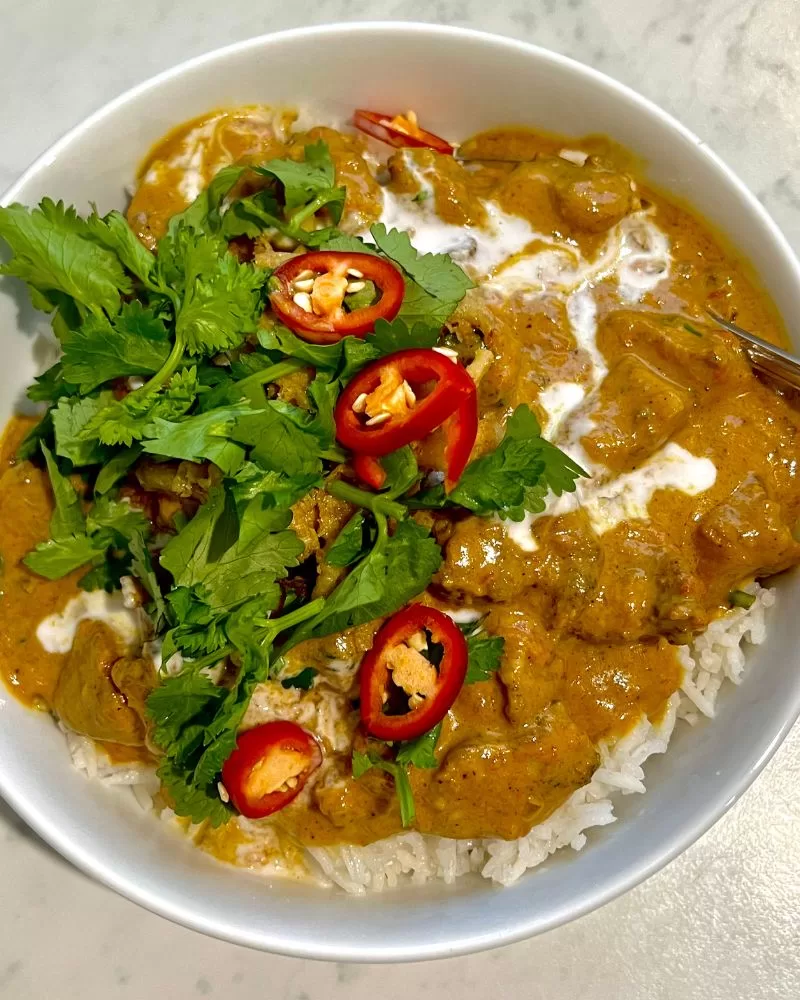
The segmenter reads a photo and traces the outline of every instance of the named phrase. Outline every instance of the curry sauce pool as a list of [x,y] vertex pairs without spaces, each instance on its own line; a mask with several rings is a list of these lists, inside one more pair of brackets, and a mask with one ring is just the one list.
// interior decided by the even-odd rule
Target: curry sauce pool
[[[734,339],[703,322],[705,304],[776,342],[783,336],[772,307],[700,217],[648,188],[625,153],[603,138],[566,139],[513,128],[485,133],[462,144],[470,163],[424,146],[411,117],[386,125],[399,148],[380,147],[347,130],[297,127],[288,113],[253,108],[221,111],[178,128],[149,154],[127,214],[82,220],[62,206],[0,209],[0,230],[14,253],[10,270],[29,281],[38,304],[53,306],[63,357],[31,390],[49,409],[41,425],[9,428],[0,495],[5,514],[3,672],[13,692],[60,719],[79,765],[135,787],[142,802],[191,823],[197,843],[224,860],[267,872],[312,869],[351,891],[475,870],[506,884],[562,845],[583,846],[584,828],[612,821],[611,793],[643,791],[642,761],[665,750],[676,716],[709,715],[723,678],[741,680],[740,640],[761,641],[770,593],[754,582],[797,563],[796,400],[752,372]],[[63,245],[71,267],[39,251],[44,236]],[[401,616],[423,623],[402,631]]]

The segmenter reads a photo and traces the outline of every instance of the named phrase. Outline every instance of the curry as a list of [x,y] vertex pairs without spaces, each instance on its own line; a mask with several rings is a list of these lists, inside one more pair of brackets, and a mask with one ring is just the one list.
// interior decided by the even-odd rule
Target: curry
[[[257,107],[220,111],[181,126],[153,148],[142,167],[126,218],[139,243],[161,261],[194,226],[190,213],[233,164],[239,167],[215,209],[205,202],[208,225],[227,242],[232,267],[262,289],[258,320],[236,340],[194,350],[153,391],[143,384],[157,366],[122,364],[117,378],[104,380],[107,407],[176,384],[168,380],[197,365],[194,409],[157,415],[140,434],[102,438],[88,465],[115,460],[112,445],[134,453],[120,463],[117,502],[147,521],[148,556],[112,532],[107,559],[121,561],[127,604],[142,616],[142,640],[164,639],[164,658],[133,647],[107,621],[76,611],[79,619],[69,651],[44,649],[42,623],[83,599],[86,566],[55,576],[22,561],[37,546],[58,544],[47,470],[21,417],[5,433],[0,484],[0,547],[4,558],[0,667],[11,692],[31,706],[49,711],[113,759],[161,763],[164,806],[203,822],[197,838],[208,850],[230,861],[253,835],[252,821],[268,826],[289,854],[302,845],[370,844],[406,827],[448,838],[516,840],[587,785],[602,754],[644,716],[658,721],[683,679],[680,650],[734,604],[751,600],[745,587],[800,562],[799,410],[789,392],[753,370],[730,334],[712,326],[707,306],[775,343],[784,342],[780,320],[746,267],[696,212],[646,184],[637,163],[609,140],[594,135],[580,140],[504,127],[462,142],[454,156],[427,138],[412,115],[382,123],[399,149],[369,143],[362,135],[321,126],[301,131],[290,115]],[[470,646],[465,678],[431,730],[426,762],[415,741],[378,741],[366,721],[360,674],[398,609],[412,601],[456,621]],[[455,426],[465,421],[466,396],[421,436],[392,448],[414,471],[400,490],[393,489],[388,447],[361,457],[329,438],[307,467],[315,470],[299,497],[283,480],[308,471],[295,464],[311,436],[341,416],[327,359],[344,338],[365,343],[407,316],[397,349],[439,352],[445,376],[388,377],[380,354],[340,380],[363,379],[376,366],[369,390],[354,396],[357,430],[388,428],[407,420],[447,381],[448,364],[465,371],[478,416],[464,462],[451,484]],[[191,581],[187,572],[218,542],[225,514],[197,531],[190,548],[175,549],[223,492],[238,510],[269,489],[273,538],[292,536],[284,570],[248,596],[264,604],[259,618],[239,614],[242,599],[227,598],[224,620],[204,589],[219,585],[207,566]],[[446,316],[424,337],[408,307],[411,286],[425,305],[441,293],[404,257],[405,305],[355,337],[311,333],[335,314],[354,316],[389,299],[380,270],[391,257],[384,233],[405,232],[418,253],[443,255],[464,281]],[[290,721],[307,742],[285,742],[274,760],[262,748],[236,777],[232,753],[197,786],[215,799],[213,810],[184,802],[176,776],[200,738],[174,723],[190,697],[205,698],[194,727],[214,729],[220,692],[241,699],[205,746],[213,757],[216,741]],[[440,682],[449,644],[428,624],[394,647],[383,699],[391,717],[398,695],[410,719]],[[345,628],[322,626],[331,603],[380,546],[424,544],[410,562],[431,560],[432,572],[404,600],[402,570],[389,561],[387,591],[398,590],[369,612],[371,597],[356,595]],[[546,461],[561,462],[561,486],[527,479],[522,504],[487,499],[497,455],[513,453],[512,430]],[[89,520],[96,475],[59,442],[59,410],[71,396],[55,396],[56,458]],[[215,450],[194,452],[165,433],[206,413],[220,413]],[[312,254],[380,255],[374,282],[354,265],[322,274]],[[277,306],[276,281],[298,254],[286,313]],[[253,435],[242,407],[272,407],[269,424]],[[306,207],[292,187],[293,169],[308,167]],[[66,335],[63,380],[75,367],[75,334]],[[255,529],[237,556],[244,580],[248,548],[261,544]],[[153,347],[167,303],[149,314]],[[273,648],[269,667],[253,666],[258,649]],[[479,503],[466,488],[485,468]],[[290,497],[290,514],[280,521],[279,487]],[[142,284],[158,295],[160,279],[139,275]],[[248,813],[249,798],[273,805]]]

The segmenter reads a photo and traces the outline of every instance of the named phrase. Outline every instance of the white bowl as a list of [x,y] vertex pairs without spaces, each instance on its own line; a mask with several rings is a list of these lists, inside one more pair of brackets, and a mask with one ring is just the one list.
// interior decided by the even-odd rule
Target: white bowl
[[[185,925],[234,942],[291,955],[341,960],[396,961],[455,955],[510,942],[549,929],[595,908],[649,876],[699,837],[753,781],[800,713],[800,680],[795,651],[800,641],[800,619],[788,612],[800,595],[800,578],[783,579],[768,643],[753,654],[745,684],[720,695],[718,719],[693,730],[679,726],[668,754],[647,764],[648,793],[619,800],[617,824],[590,832],[588,845],[579,855],[567,849],[510,888],[498,889],[472,876],[453,886],[412,887],[364,899],[281,881],[271,882],[218,864],[138,810],[130,797],[91,783],[71,768],[62,736],[48,720],[26,710],[0,689],[0,791],[33,828],[80,868],[138,903]],[[781,234],[753,196],[702,142],[662,111],[618,83],[564,57],[513,40],[428,24],[374,23],[309,28],[256,38],[190,61],[126,93],[76,127],[44,154],[4,197],[31,204],[45,194],[85,207],[91,199],[103,211],[124,205],[124,189],[147,147],[172,125],[219,105],[260,102],[308,105],[345,120],[354,107],[415,108],[430,129],[456,138],[499,124],[526,124],[569,134],[608,133],[647,161],[649,178],[697,206],[754,263],[762,281],[789,323],[800,324],[800,269]],[[32,340],[42,323],[13,282],[2,282],[0,326],[4,360],[0,375],[1,419],[6,419],[34,371]]]

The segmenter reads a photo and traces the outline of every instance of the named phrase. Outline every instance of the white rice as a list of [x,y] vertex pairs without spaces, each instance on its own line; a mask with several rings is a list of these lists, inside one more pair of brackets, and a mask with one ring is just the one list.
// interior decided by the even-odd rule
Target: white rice
[[[746,663],[743,642],[758,646],[766,639],[766,612],[776,601],[775,592],[755,584],[746,588],[756,599],[750,609],[734,609],[713,623],[689,645],[677,650],[685,671],[680,691],[670,698],[662,718],[655,724],[644,716],[632,730],[614,743],[600,743],[601,764],[588,784],[575,791],[568,800],[525,836],[513,841],[499,839],[457,840],[407,831],[363,847],[309,848],[306,852],[310,876],[322,884],[335,884],[350,894],[382,891],[406,883],[419,884],[438,879],[450,884],[459,876],[473,872],[502,885],[509,885],[564,846],[580,851],[587,842],[586,830],[615,822],[614,796],[645,793],[643,763],[652,755],[666,751],[677,718],[696,725],[703,716],[713,719],[717,695],[725,679],[739,685],[743,679]],[[153,770],[143,765],[114,765],[97,752],[92,741],[64,729],[73,764],[89,777],[111,785],[128,785],[142,808],[150,810],[159,787]],[[262,875],[298,877],[298,868],[277,863],[274,849],[275,831],[267,824],[247,823],[241,827],[249,840],[240,851],[241,863]],[[320,700],[314,708],[330,745],[340,743],[331,705]],[[270,711],[263,699],[254,705],[250,725],[266,719]],[[173,810],[161,809],[161,820],[174,821]],[[286,696],[299,713],[300,705],[295,693]],[[269,862],[255,863],[270,854]]]

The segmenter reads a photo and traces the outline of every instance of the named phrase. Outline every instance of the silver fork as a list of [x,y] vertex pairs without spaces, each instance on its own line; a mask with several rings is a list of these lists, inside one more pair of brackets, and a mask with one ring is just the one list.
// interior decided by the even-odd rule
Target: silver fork
[[720,326],[737,337],[741,341],[751,363],[775,378],[795,388],[800,389],[800,358],[758,337],[735,324],[728,321],[711,309],[706,308],[706,314]]

